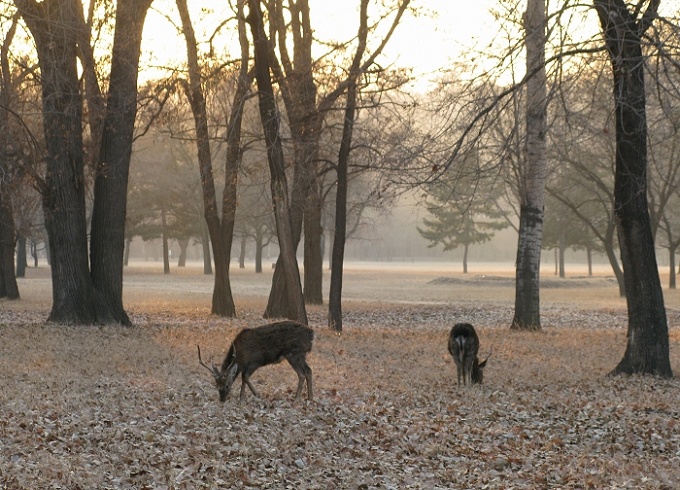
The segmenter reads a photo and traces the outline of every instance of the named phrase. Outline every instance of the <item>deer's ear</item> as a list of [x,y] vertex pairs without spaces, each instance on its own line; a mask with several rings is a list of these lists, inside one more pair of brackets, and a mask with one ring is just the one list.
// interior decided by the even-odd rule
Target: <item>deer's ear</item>
[[480,369],[485,367],[488,359],[484,360],[483,362],[479,363],[478,367],[480,368]]
[[231,378],[235,377],[238,371],[238,366],[234,361],[227,369],[223,374],[227,379],[231,379]]

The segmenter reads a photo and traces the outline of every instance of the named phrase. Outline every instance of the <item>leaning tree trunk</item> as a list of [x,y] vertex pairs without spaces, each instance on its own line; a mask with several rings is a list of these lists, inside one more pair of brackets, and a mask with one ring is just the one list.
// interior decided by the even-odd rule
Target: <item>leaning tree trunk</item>
[[108,97],[101,142],[100,158],[96,175],[90,240],[91,276],[97,294],[98,306],[97,310],[98,322],[132,325],[123,305],[123,273],[126,211],[128,180],[137,106],[137,86],[139,61],[144,21],[152,0],[119,0],[116,9],[116,22]]
[[307,318],[299,271],[296,258],[289,211],[289,202],[283,150],[280,135],[278,114],[269,69],[269,44],[265,32],[259,0],[249,0],[250,13],[248,19],[252,29],[255,49],[255,66],[261,122],[263,127],[271,176],[272,201],[275,215],[282,266],[290,309],[289,318],[307,324]]
[[546,174],[547,90],[545,63],[546,24],[544,0],[528,0],[527,9],[524,17],[526,32],[527,74],[529,78],[527,85],[526,133],[526,167],[523,177],[521,197],[520,218],[516,268],[515,310],[511,328],[522,330],[541,330],[539,289],[541,249],[544,211]]
[[656,259],[647,200],[647,130],[644,74],[645,64],[641,46],[641,37],[656,16],[657,2],[650,2],[646,11],[637,20],[622,0],[594,0],[612,65],[616,124],[615,206],[628,309],[628,335],[627,347],[623,358],[611,374],[625,374],[642,373],[671,377],[668,328],[662,291]]

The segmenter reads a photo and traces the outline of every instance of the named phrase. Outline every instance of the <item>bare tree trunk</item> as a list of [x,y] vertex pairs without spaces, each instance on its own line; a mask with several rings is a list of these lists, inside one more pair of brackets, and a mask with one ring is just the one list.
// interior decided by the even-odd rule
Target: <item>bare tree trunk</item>
[[[352,83],[348,88],[344,120],[343,134],[338,157],[335,226],[335,234],[333,242],[331,276],[329,296],[329,312],[328,323],[331,330],[338,332],[342,332],[342,289],[345,245],[346,237],[348,175],[348,164],[351,147],[353,129],[356,107],[356,83]],[[362,7],[368,2],[362,1]]]
[[35,243],[31,243],[31,254],[33,258],[34,266],[36,269],[38,266],[38,261],[39,263],[37,248]]
[[210,247],[210,239],[208,231],[207,224],[204,220],[201,224],[201,240],[203,259],[203,263],[204,275],[213,275],[212,262],[212,255]]
[[[380,45],[357,70],[350,70],[350,76],[317,102],[317,89],[313,74],[314,61],[312,55],[313,30],[311,24],[308,0],[290,1],[291,6],[284,15],[283,2],[270,2],[269,15],[270,24],[278,37],[278,44],[284,69],[279,66],[277,60],[272,55],[272,66],[285,103],[292,137],[295,147],[295,166],[291,204],[291,219],[294,244],[296,251],[300,240],[302,227],[304,221],[304,297],[308,304],[321,304],[323,300],[322,290],[323,260],[321,249],[321,238],[323,231],[321,221],[323,201],[321,196],[318,172],[318,151],[324,118],[335,102],[345,91],[350,84],[356,82],[357,77],[372,65],[392,35],[411,0],[405,0],[400,3],[390,29]],[[277,259],[277,265],[272,282],[272,288],[264,317],[278,317],[286,307],[284,285],[280,269],[281,261]],[[288,27],[293,33],[293,40],[289,44],[285,38]],[[288,44],[293,46],[293,64],[287,51]]]
[[132,325],[123,305],[123,263],[128,179],[137,106],[137,85],[142,33],[146,14],[153,0],[119,0],[116,9],[116,22],[106,114],[104,119],[99,161],[97,167],[91,225],[90,252],[91,277],[97,293],[98,305],[98,322]]
[[25,236],[19,236],[17,240],[16,251],[16,278],[24,278],[27,266],[27,254],[26,250],[27,242]]
[[250,12],[248,18],[253,34],[255,49],[255,66],[260,113],[267,149],[267,153],[271,176],[272,201],[276,220],[282,266],[289,303],[289,318],[307,325],[307,317],[297,261],[290,218],[288,192],[284,158],[280,135],[278,114],[269,71],[269,43],[265,33],[261,9],[259,0],[249,0]]
[[94,324],[97,318],[93,286],[89,271],[87,244],[82,128],[82,101],[80,93],[76,55],[76,9],[80,7],[75,0],[50,0],[39,3],[32,0],[14,0],[34,38],[41,70],[41,77],[43,112],[43,125],[46,147],[46,177],[41,190],[46,229],[50,246],[50,259],[52,279],[52,308],[47,321],[68,324]]
[[[215,188],[205,98],[203,92],[195,37],[188,10],[186,0],[176,0],[182,23],[186,41],[189,70],[189,83],[185,88],[193,112],[196,130],[199,164],[203,194],[204,212],[212,247],[215,263],[215,281],[212,300],[212,314],[231,317],[236,315],[231,288],[229,273],[235,216],[238,173],[241,157],[240,147],[242,112],[249,88],[247,73],[247,58],[248,45],[242,20],[239,20],[239,38],[241,42],[241,49],[247,54],[242,56],[240,72],[228,122],[227,147],[225,167],[225,184],[223,193],[220,219]],[[242,14],[243,1],[238,1],[239,10]]]
[[625,275],[625,286],[628,309],[628,340],[625,355],[611,374],[647,373],[665,377],[672,377],[669,354],[669,342],[667,320],[655,253],[647,199],[647,135],[646,102],[644,77],[645,65],[641,44],[641,37],[657,15],[658,1],[650,2],[644,12],[628,8],[623,0],[594,0],[612,65],[616,123],[615,214],[617,221],[621,258]]
[[516,283],[515,310],[511,328],[522,330],[540,330],[540,293],[539,288],[541,251],[545,195],[546,168],[547,96],[547,87],[545,67],[546,17],[544,0],[528,0],[527,8],[524,18],[526,33],[527,74],[529,78],[527,86],[526,133],[526,168],[522,181],[519,233],[516,266]]
[[669,251],[669,289],[676,289],[676,285],[675,262],[675,248],[671,248]]
[[184,238],[177,240],[180,249],[180,253],[178,259],[177,267],[186,267],[187,251],[189,243],[189,239]]
[[102,97],[95,88],[96,80],[92,75],[90,53],[87,36],[83,36],[82,4],[73,0],[50,0],[39,4],[31,0],[18,0],[16,3],[34,36],[38,48],[42,78],[44,111],[44,125],[48,150],[47,178],[42,192],[50,249],[53,283],[53,305],[49,320],[60,323],[90,324],[95,322],[129,324],[129,320],[122,306],[122,271],[127,173],[136,105],[137,64],[142,27],[146,10],[151,2],[118,2],[106,122],[109,136],[116,140],[114,144],[103,141],[99,155],[94,151],[107,165],[97,168],[89,265],[87,253],[82,142],[82,107],[76,63],[76,44],[80,44],[83,63],[88,74],[86,84],[99,98],[94,95],[89,98],[89,113],[97,116],[92,119],[93,147],[96,147],[101,121]]
[[161,225],[162,229],[161,233],[162,237],[162,253],[163,261],[164,269],[163,267],[164,274],[170,274],[170,264],[169,257],[170,253],[169,248],[169,240],[167,234],[167,225],[166,212],[164,208],[161,212]]
[[[335,216],[330,288],[329,297],[329,317],[328,321],[330,329],[338,332],[342,332],[342,286],[344,262],[344,255],[347,232],[347,201],[349,160],[352,142],[356,109],[357,87],[358,74],[348,86],[346,100],[342,138],[338,156],[336,201],[335,207],[336,211]],[[351,72],[358,72],[360,67],[361,59],[365,51],[367,38],[367,16],[368,0],[362,0],[360,6],[360,25],[358,33],[358,46],[351,68]]]
[[262,273],[262,266],[263,250],[264,246],[263,245],[263,241],[262,237],[258,235],[255,241],[255,273]]
[[558,248],[559,254],[558,252],[559,264],[559,278],[566,278],[565,261],[565,232],[563,226],[560,231]]
[[244,234],[241,238],[240,242],[239,263],[239,268],[241,269],[245,269],[245,265],[246,245],[246,237]]
[[468,259],[469,245],[465,243],[464,247],[463,266],[463,273],[466,274],[468,273]]
[[14,254],[15,246],[15,226],[11,202],[8,194],[4,190],[0,183],[0,298],[15,300],[20,298],[15,272]]
[[132,238],[131,237],[127,237],[125,243],[124,262],[124,266],[128,266],[129,264],[130,248],[132,240]]

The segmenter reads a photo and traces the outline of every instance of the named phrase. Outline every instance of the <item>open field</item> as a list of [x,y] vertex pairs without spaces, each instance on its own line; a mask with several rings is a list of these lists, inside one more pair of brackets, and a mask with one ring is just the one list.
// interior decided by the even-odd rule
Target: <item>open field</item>
[[[511,268],[471,265],[471,274],[461,275],[455,266],[403,264],[349,264],[345,279],[344,334],[336,337],[326,329],[326,307],[309,307],[310,324],[317,334],[309,362],[314,374],[315,401],[296,403],[292,400],[297,378],[287,363],[260,369],[251,379],[264,398],[250,395],[240,406],[235,392],[225,404],[220,404],[208,373],[197,362],[196,345],[220,358],[239,328],[260,324],[272,273],[235,270],[231,278],[239,318],[226,319],[209,316],[213,277],[203,276],[196,265],[163,276],[160,264],[135,264],[126,270],[125,302],[135,327],[69,327],[44,324],[52,300],[48,270],[32,270],[20,281],[21,301],[0,301],[0,374],[4,382],[0,397],[0,489],[110,489],[287,488],[298,489],[591,488],[680,489],[680,381],[638,377],[607,377],[625,350],[626,321],[625,304],[605,270],[588,279],[581,272],[561,281],[544,272],[542,300],[543,333],[510,332],[514,297]],[[470,321],[478,328],[484,357],[493,348],[482,387],[457,388],[454,364],[445,348],[449,329],[458,321]],[[680,372],[680,291],[666,291],[673,371]]]

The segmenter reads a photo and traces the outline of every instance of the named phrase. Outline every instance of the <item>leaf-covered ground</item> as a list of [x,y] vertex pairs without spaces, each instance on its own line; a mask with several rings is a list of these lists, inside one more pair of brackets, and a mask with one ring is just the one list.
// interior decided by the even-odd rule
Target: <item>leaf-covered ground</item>
[[[239,382],[227,403],[220,404],[208,372],[197,363],[196,345],[220,358],[239,328],[261,324],[262,299],[242,301],[238,319],[222,319],[207,315],[205,291],[184,292],[185,302],[158,295],[128,301],[135,328],[54,326],[43,324],[49,306],[32,298],[28,282],[22,284],[25,300],[0,303],[0,489],[159,489],[248,488],[294,489],[593,488],[675,489],[680,487],[680,381],[642,377],[607,377],[625,350],[625,306],[614,300],[611,306],[569,306],[569,302],[543,304],[543,333],[510,332],[512,305],[496,294],[478,293],[481,299],[441,302],[409,301],[350,301],[345,307],[344,334],[338,337],[326,329],[324,307],[310,308],[310,322],[317,334],[309,361],[314,377],[315,401],[293,402],[297,376],[286,363],[260,369],[251,379],[263,396],[260,400],[248,393],[242,405],[237,402]],[[455,368],[445,348],[449,329],[457,321],[470,321],[478,327],[484,355],[493,349],[482,387],[457,388]],[[669,308],[672,356],[680,343],[680,316]],[[164,289],[173,290],[179,278],[166,279]],[[435,297],[443,291],[421,291],[414,295]],[[674,373],[680,371],[680,363],[673,357]],[[451,288],[445,281],[430,288]]]

